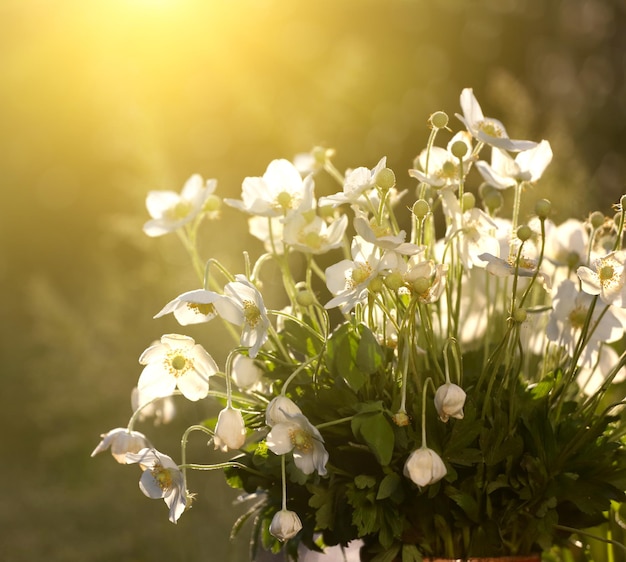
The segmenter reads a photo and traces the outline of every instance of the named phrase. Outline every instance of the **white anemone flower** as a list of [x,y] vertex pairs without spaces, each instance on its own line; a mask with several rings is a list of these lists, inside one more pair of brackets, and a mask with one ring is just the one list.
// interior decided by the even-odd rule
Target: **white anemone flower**
[[452,146],[457,142],[463,142],[468,149],[462,159],[463,165],[463,176],[468,172],[472,157],[472,136],[467,131],[460,131],[453,136],[445,149],[434,145],[429,150],[425,148],[414,161],[414,169],[409,169],[409,175],[435,188],[458,185],[462,174],[459,159],[452,152]]
[[255,358],[260,348],[267,340],[270,324],[262,296],[258,289],[243,275],[237,274],[234,282],[228,283],[224,288],[224,299],[215,303],[221,317],[236,325],[242,326],[242,332],[240,340],[241,345],[249,348],[249,357]]
[[432,449],[422,446],[410,454],[404,466],[404,475],[412,480],[418,486],[423,487],[435,483],[443,478],[447,473],[447,469],[440,456]]
[[161,337],[160,342],[146,349],[140,357],[139,362],[145,366],[138,380],[139,407],[153,399],[171,395],[176,388],[189,400],[194,401],[204,398],[208,395],[209,387],[209,378],[217,372],[218,368],[214,360],[201,345],[195,343],[193,338],[177,334],[168,334]]
[[264,247],[266,252],[279,255],[284,254],[283,234],[284,226],[283,217],[273,217],[253,216],[248,219],[248,228],[251,235],[263,242]]
[[399,261],[396,252],[385,252],[380,248],[358,236],[354,236],[351,248],[352,260],[343,260],[327,268],[325,272],[327,288],[335,297],[326,304],[325,309],[340,307],[341,311],[345,313],[353,309],[357,303],[365,299],[369,283],[384,271],[396,269]]
[[457,118],[461,120],[474,138],[481,142],[501,149],[515,152],[527,150],[534,148],[537,143],[531,141],[510,139],[503,124],[499,120],[484,116],[481,108],[471,88],[466,88],[462,90],[460,98],[460,103],[463,115],[456,114]]
[[[149,418],[153,418],[153,424],[156,426],[169,423],[175,417],[176,409],[172,396],[167,396],[162,398],[158,398],[142,406],[140,412],[137,413],[137,421],[142,422]],[[131,392],[131,406],[134,413],[139,407],[139,400],[140,398],[138,388],[135,386]]]
[[285,219],[283,238],[284,242],[295,249],[304,253],[317,255],[325,253],[340,246],[348,223],[348,217],[344,215],[328,224],[319,216],[308,217],[308,213],[295,213]]
[[[611,373],[619,363],[619,357],[616,351],[611,347],[607,345],[601,345],[596,355],[579,367],[577,377],[577,381],[585,395],[590,396],[595,395],[606,381],[607,376]],[[626,367],[622,367],[612,379],[611,384],[622,383],[626,378]]]
[[241,411],[229,405],[220,411],[215,429],[215,433],[213,438],[215,449],[220,449],[224,452],[239,449],[244,445],[246,437],[246,432],[245,423]]
[[249,390],[256,389],[262,385],[260,385],[263,374],[263,370],[259,366],[255,360],[245,355],[237,354],[232,363],[231,372],[231,377],[239,389]]
[[321,206],[329,206],[336,207],[343,204],[357,204],[361,198],[364,192],[374,187],[376,176],[382,169],[386,167],[386,157],[383,157],[372,170],[365,167],[359,167],[350,171],[346,174],[343,187],[343,191],[332,195],[320,198],[318,204]]
[[271,427],[272,427],[278,423],[283,423],[289,421],[289,416],[297,414],[302,414],[301,409],[289,398],[283,395],[279,395],[272,399],[266,409],[266,424]]
[[391,250],[403,255],[414,255],[422,251],[421,247],[411,243],[405,242],[406,237],[406,233],[403,229],[394,235],[389,227],[373,224],[367,220],[367,215],[357,212],[353,222],[354,227],[357,234],[366,241],[384,250]]
[[279,422],[274,425],[266,438],[268,448],[277,455],[283,455],[293,451],[294,464],[307,476],[315,471],[323,477],[327,472],[326,467],[329,455],[323,444],[324,440],[318,429],[313,426],[303,414],[286,414],[286,421]]
[[[566,279],[561,282],[553,298],[553,304],[546,330],[547,338],[564,348],[572,357],[589,312],[593,297],[585,292],[580,292],[573,281]],[[584,353],[581,361],[588,362],[591,356],[596,354],[603,342],[609,343],[619,340],[624,334],[622,323],[610,308],[604,312],[602,306],[596,306],[592,312],[591,325],[595,325],[594,331],[589,334]]]
[[601,258],[596,259],[593,264],[594,270],[585,266],[581,266],[577,269],[577,273],[582,285],[583,291],[591,295],[599,295],[599,298],[606,304],[612,304],[622,308],[626,307],[626,270],[625,266],[626,258],[626,250],[612,252]]
[[405,283],[411,292],[423,303],[433,303],[439,300],[445,289],[448,268],[447,264],[436,263],[432,260],[426,260],[418,261],[417,256],[412,256],[409,260],[406,271],[403,276]]
[[175,524],[186,508],[187,497],[183,475],[175,462],[169,456],[162,453],[153,448],[146,448],[136,453],[129,453],[126,457],[127,463],[138,463],[143,471],[139,484],[141,491],[148,497],[154,499],[163,499],[169,509],[169,520]]
[[210,290],[199,289],[186,292],[180,295],[165,305],[160,312],[155,315],[154,318],[159,318],[167,314],[171,313],[182,326],[207,322],[213,319],[218,313],[214,303],[224,297]]
[[484,161],[478,161],[475,165],[485,181],[490,185],[500,190],[515,186],[518,182],[534,182],[540,179],[552,159],[553,155],[550,144],[547,140],[543,140],[534,147],[517,154],[515,158],[511,157],[507,152],[496,147],[492,147],[491,166]]
[[143,433],[136,431],[131,431],[126,428],[116,428],[101,436],[102,440],[100,442],[91,454],[93,456],[110,448],[112,455],[117,462],[123,464],[127,464],[126,453],[135,453],[149,446],[148,440]]
[[207,181],[205,185],[200,175],[194,174],[185,183],[180,194],[173,191],[166,190],[149,192],[146,199],[146,207],[152,219],[145,223],[143,229],[148,236],[157,237],[177,230],[197,217],[203,210],[204,204],[216,189],[217,181],[213,179]]
[[291,162],[285,159],[276,159],[270,163],[262,177],[246,177],[242,184],[242,200],[224,199],[228,205],[253,215],[268,217],[283,216],[294,210],[302,212],[313,209],[313,199],[314,183],[311,174],[302,180],[299,170]]
[[463,408],[465,403],[466,395],[465,391],[458,385],[451,383],[445,383],[438,388],[435,394],[434,401],[435,407],[441,420],[446,423],[450,417],[458,419],[463,419],[464,415]]
[[270,534],[283,542],[295,536],[302,528],[302,524],[300,518],[294,511],[288,510],[284,508],[274,514],[269,529]]

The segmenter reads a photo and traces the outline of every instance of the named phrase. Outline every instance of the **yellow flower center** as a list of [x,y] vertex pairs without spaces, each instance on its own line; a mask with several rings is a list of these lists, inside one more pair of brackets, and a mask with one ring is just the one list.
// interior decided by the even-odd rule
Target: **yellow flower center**
[[598,276],[601,283],[603,284],[612,280],[615,274],[615,271],[612,265],[603,265],[598,272]]
[[285,191],[278,193],[276,200],[276,204],[285,211],[286,211],[292,208],[293,198],[291,194]]
[[151,471],[152,476],[156,481],[161,489],[165,491],[170,489],[173,483],[171,472],[169,469],[164,468],[161,464],[157,464]]
[[182,201],[177,202],[175,206],[170,209],[167,214],[171,219],[176,220],[180,220],[186,218],[192,210],[192,206],[190,202],[181,200]]
[[478,129],[483,132],[490,136],[500,138],[504,136],[504,132],[500,126],[495,123],[491,121],[485,120],[478,123]]
[[313,249],[320,249],[322,242],[322,237],[318,233],[314,232],[307,232],[303,237],[301,241],[303,244]]
[[254,327],[256,326],[261,318],[261,313],[257,305],[253,301],[249,300],[243,300],[243,314],[246,322],[249,326]]
[[587,314],[587,309],[581,306],[577,306],[572,310],[568,316],[570,323],[574,329],[582,329],[584,325]]
[[301,452],[310,452],[313,448],[313,438],[311,434],[301,429],[293,429],[289,431],[289,435],[291,442],[296,449]]
[[200,314],[206,315],[215,314],[215,306],[211,303],[186,303],[189,309]]
[[180,351],[182,350],[172,350],[168,355],[166,359],[166,366],[171,375],[177,377],[181,376],[189,370],[193,368],[193,362]]
[[351,288],[367,280],[367,278],[371,275],[372,271],[371,266],[367,263],[363,264],[355,264],[355,266],[352,270],[350,274],[350,278],[348,280],[348,286]]

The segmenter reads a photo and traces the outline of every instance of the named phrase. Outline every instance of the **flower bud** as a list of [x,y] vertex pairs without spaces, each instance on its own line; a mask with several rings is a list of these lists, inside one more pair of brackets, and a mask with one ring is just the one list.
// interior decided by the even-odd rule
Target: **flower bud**
[[429,120],[429,124],[434,128],[441,129],[445,128],[448,124],[449,119],[447,114],[442,111],[437,111],[430,116]]
[[408,426],[410,422],[410,419],[408,415],[405,411],[398,411],[392,418],[393,421],[397,426],[402,427]]
[[516,308],[514,312],[513,313],[513,320],[517,323],[523,323],[527,318],[527,314],[526,309],[522,308]]
[[440,480],[447,474],[447,470],[440,456],[435,451],[423,446],[412,452],[408,458],[404,466],[404,475],[410,479],[419,486],[426,486],[435,483]]
[[300,414],[302,413],[300,409],[292,400],[285,396],[279,395],[272,400],[267,407],[266,412],[266,424],[271,427],[278,423],[289,421],[288,415]]
[[463,192],[462,203],[462,209],[463,211],[467,211],[473,208],[474,208],[476,200],[474,194],[470,192],[465,192],[464,194]]
[[464,417],[463,409],[466,397],[466,393],[462,388],[455,384],[449,383],[445,383],[438,388],[435,394],[434,403],[439,416],[443,422],[447,422],[450,417],[461,419]]
[[413,206],[413,212],[416,217],[422,220],[430,211],[430,206],[426,200],[422,199],[418,199]]
[[450,150],[453,155],[457,158],[461,159],[467,154],[468,148],[467,144],[465,142],[458,140],[453,143]]
[[502,206],[503,202],[503,197],[499,190],[493,189],[486,194],[483,199],[484,204],[487,210],[492,214],[496,213]]
[[296,302],[301,306],[309,307],[315,303],[315,297],[313,293],[309,290],[300,290],[296,295]]
[[383,168],[376,174],[375,179],[376,185],[383,190],[387,190],[395,186],[396,182],[396,178],[394,173],[391,169],[387,168]]
[[215,449],[219,448],[224,452],[228,450],[239,449],[244,445],[246,436],[245,423],[241,411],[233,408],[229,406],[225,408],[219,413],[215,431],[214,439]]
[[552,206],[550,201],[546,199],[542,199],[537,201],[535,205],[535,212],[540,219],[546,219],[550,214]]
[[590,215],[589,220],[590,223],[593,228],[593,229],[597,229],[603,226],[604,222],[605,222],[605,218],[604,214],[599,211],[595,211]]
[[390,290],[395,291],[399,290],[404,284],[404,281],[401,273],[397,271],[391,271],[384,279],[384,283]]
[[232,362],[231,376],[236,385],[241,389],[247,389],[259,382],[263,374],[263,370],[257,365],[256,361],[249,357],[244,355],[238,354]]
[[530,239],[532,235],[532,231],[530,227],[527,225],[521,225],[517,230],[517,238],[522,241],[526,241]]
[[276,512],[270,524],[269,532],[280,541],[284,541],[294,537],[302,528],[302,524],[300,519],[296,513],[289,510],[283,509],[277,512]]

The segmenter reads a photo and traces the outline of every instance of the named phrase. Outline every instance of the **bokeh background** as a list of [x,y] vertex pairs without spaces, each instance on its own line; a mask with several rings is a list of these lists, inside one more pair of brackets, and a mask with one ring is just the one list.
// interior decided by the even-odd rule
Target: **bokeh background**
[[[145,498],[137,488],[139,470],[118,465],[108,453],[89,458],[102,433],[128,422],[131,391],[141,370],[136,359],[152,340],[178,328],[172,319],[152,320],[153,315],[174,296],[197,285],[175,235],[152,240],[142,234],[145,194],[152,189],[179,189],[193,172],[218,179],[219,195],[238,198],[243,177],[261,175],[272,158],[290,158],[319,144],[337,149],[337,167],[373,166],[385,154],[402,187],[414,187],[406,171],[427,141],[427,116],[435,110],[457,113],[460,89],[472,86],[486,115],[501,118],[514,138],[550,139],[556,157],[539,187],[527,195],[529,201],[548,195],[558,205],[557,221],[598,209],[608,212],[626,189],[626,4],[621,0],[316,0],[0,0],[0,332],[0,483],[0,561],[245,561],[246,535],[232,542],[227,539],[232,521],[242,509],[218,472],[191,475],[198,502],[175,526],[168,522],[165,504]],[[246,236],[245,216],[226,208],[221,220],[203,229],[202,251],[240,272],[244,247],[255,257],[262,249]],[[209,404],[181,405],[175,423],[150,432],[160,449],[177,458],[181,429],[213,411]],[[189,330],[221,362],[224,356],[220,326]],[[190,452],[195,460],[225,459],[199,439]],[[321,179],[316,194],[329,194],[335,188]]]

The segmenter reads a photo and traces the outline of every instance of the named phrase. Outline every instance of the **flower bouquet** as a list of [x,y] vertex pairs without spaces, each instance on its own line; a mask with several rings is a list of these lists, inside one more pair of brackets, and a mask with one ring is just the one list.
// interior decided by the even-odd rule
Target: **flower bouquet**
[[[173,314],[181,326],[222,320],[233,336],[233,347],[221,369],[203,346],[187,335],[167,334],[140,354],[142,369],[133,395],[135,410],[127,426],[105,433],[94,454],[110,448],[117,462],[141,466],[140,488],[148,497],[164,499],[174,524],[192,503],[187,476],[191,470],[223,469],[228,485],[241,490],[251,507],[235,524],[234,531],[251,520],[251,559],[260,547],[276,552],[283,548],[295,559],[300,542],[313,551],[362,540],[361,558],[378,561],[538,554],[555,546],[586,542],[589,528],[618,519],[626,488],[625,352],[626,250],[622,249],[626,199],[617,204],[615,217],[598,213],[554,225],[549,201],[537,199],[532,217],[521,216],[521,195],[532,190],[553,157],[550,144],[511,139],[500,121],[484,116],[471,88],[460,96],[462,130],[453,135],[445,112],[431,114],[429,141],[400,185],[383,157],[374,168],[360,167],[341,173],[332,162],[334,151],[320,147],[293,160],[273,160],[262,177],[245,177],[240,201],[216,196],[216,181],[191,176],[181,192],[149,192],[146,206],[152,218],[143,227],[149,237],[177,231],[190,255],[200,283],[167,303],[155,317]],[[266,252],[253,261],[245,252],[240,273],[233,273],[215,260],[199,257],[196,244],[204,220],[217,220],[223,203],[248,214],[250,233],[262,241]],[[188,400],[216,400],[223,406],[216,420],[201,420],[183,433],[180,463],[157,449],[134,425],[151,415],[167,419],[175,395]],[[200,432],[227,455],[219,465],[188,461],[186,448],[191,432]],[[264,298],[264,266],[275,263],[283,281],[284,309],[268,310]],[[337,193],[315,198],[315,177],[325,172],[337,181]],[[617,552],[618,539],[603,538]],[[446,147],[436,144],[445,135]]]

